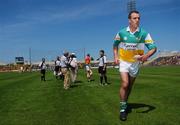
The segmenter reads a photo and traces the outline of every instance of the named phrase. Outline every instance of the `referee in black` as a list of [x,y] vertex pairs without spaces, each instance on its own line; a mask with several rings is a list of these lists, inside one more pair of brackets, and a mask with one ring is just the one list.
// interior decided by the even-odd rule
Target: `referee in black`
[[[99,62],[99,66],[98,70],[100,77],[100,85],[102,85],[103,86],[108,84],[107,79],[106,72],[107,62],[107,58],[106,58],[104,50],[100,50],[99,52],[100,56],[101,57],[97,59]],[[103,83],[103,78],[105,81],[105,83]]]
[[41,71],[41,81],[46,81],[45,77],[46,69],[45,58],[42,58],[42,62],[40,62],[39,67]]

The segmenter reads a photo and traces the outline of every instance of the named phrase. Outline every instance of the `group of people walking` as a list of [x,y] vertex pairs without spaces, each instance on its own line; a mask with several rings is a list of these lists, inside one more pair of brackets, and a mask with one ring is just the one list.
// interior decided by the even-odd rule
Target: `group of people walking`
[[[54,74],[56,78],[56,79],[60,79],[64,81],[64,89],[69,89],[71,83],[75,83],[75,82],[77,78],[78,70],[78,65],[77,58],[75,54],[75,53],[64,52],[62,56],[60,57],[58,56],[54,63]],[[106,66],[107,61],[104,50],[100,50],[99,52],[100,56],[97,60],[99,61],[99,66],[98,71],[100,78],[100,85],[106,85],[108,84],[107,80],[106,71],[107,64]],[[87,79],[88,82],[90,82],[94,79],[92,79],[93,72],[91,66],[91,58],[90,54],[87,54],[86,58],[85,56],[85,67]],[[41,64],[40,62],[39,66],[41,70],[41,81],[46,81],[45,76],[46,70],[47,66],[46,68],[45,58],[43,58]],[[104,78],[104,83],[103,81]]]
[[[56,79],[60,79],[64,81],[64,89],[68,89],[70,86],[71,81],[73,84],[76,81],[78,69],[77,59],[75,53],[64,52],[62,56],[60,57],[58,56],[54,63],[55,67],[54,68],[54,74],[56,78]],[[39,66],[41,73],[41,81],[46,81],[45,76],[46,71],[47,67],[46,68],[45,58],[43,58],[41,64],[40,62]]]

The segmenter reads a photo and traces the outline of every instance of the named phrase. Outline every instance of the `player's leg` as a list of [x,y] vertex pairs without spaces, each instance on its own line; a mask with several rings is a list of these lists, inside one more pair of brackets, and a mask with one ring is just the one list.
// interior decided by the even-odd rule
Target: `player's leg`
[[41,81],[43,81],[43,71],[41,69],[40,73],[41,77]]
[[66,68],[62,68],[62,72],[64,76],[64,89],[68,89],[67,86],[68,82],[67,73],[67,69]]
[[78,69],[76,68],[75,67],[74,78],[75,83],[77,79],[77,77]]
[[73,82],[73,72],[71,68],[70,71],[70,78]]
[[91,82],[92,78],[93,73],[91,67],[89,71],[90,76],[90,80]]
[[90,69],[88,65],[86,65],[86,73],[88,82],[90,82]]
[[57,80],[57,70],[55,65],[54,74],[56,77]]
[[103,76],[100,72],[99,77],[100,75],[100,84],[103,85]]
[[127,100],[128,100],[130,94],[132,89],[132,87],[135,81],[136,77],[133,77],[129,75],[129,85],[128,89]]
[[67,74],[66,72],[67,80],[67,84],[66,82],[67,86],[67,90],[71,85],[71,82],[70,71],[71,70],[67,69]]
[[90,81],[90,71],[86,71],[87,79],[89,83]]
[[120,101],[121,99],[120,104],[120,119],[124,121],[125,120],[127,119],[127,111],[126,113],[127,107],[127,99],[129,84],[129,76],[128,72],[121,72],[120,74],[121,78],[121,82],[120,93]]
[[45,70],[43,68],[41,71],[41,81],[45,81]]
[[103,73],[104,73],[104,75],[105,85],[107,85],[108,84],[106,72],[106,68]]
[[129,77],[128,72],[121,72],[120,74],[121,78],[121,82],[120,93],[120,97],[121,101],[127,101],[127,97],[129,85]]
[[136,63],[131,64],[129,70],[129,86],[128,90],[127,99],[127,101],[130,94],[134,83],[137,76],[139,72],[140,63],[138,62],[134,62]]
[[55,68],[56,78],[57,79],[58,79],[59,67],[56,66]]
[[46,70],[44,70],[43,73],[43,80],[46,81],[45,76]]
[[75,82],[76,72],[74,68],[73,73],[73,77],[72,82],[74,83]]
[[100,78],[100,85],[103,85],[103,70],[101,66],[100,68],[99,66],[98,71]]
[[71,69],[70,72],[71,80],[74,84],[75,80],[75,69]]
[[60,65],[59,70],[59,75],[61,80],[64,80],[64,76],[62,72],[62,67]]

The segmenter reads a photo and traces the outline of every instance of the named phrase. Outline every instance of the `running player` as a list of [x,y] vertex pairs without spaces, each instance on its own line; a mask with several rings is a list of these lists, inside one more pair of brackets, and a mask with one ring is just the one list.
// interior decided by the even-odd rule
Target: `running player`
[[[116,36],[114,42],[114,60],[117,65],[119,62],[119,69],[121,78],[120,97],[120,119],[124,121],[127,119],[127,104],[128,98],[131,92],[131,89],[139,71],[140,63],[141,62],[147,61],[147,59],[153,55],[156,51],[156,47],[149,33],[147,32],[143,29],[139,27],[140,17],[140,13],[137,11],[131,11],[128,16],[129,22],[129,26],[119,31]],[[144,46],[146,46],[148,50],[148,51],[145,55],[144,53]],[[119,50],[119,55],[118,53]]]

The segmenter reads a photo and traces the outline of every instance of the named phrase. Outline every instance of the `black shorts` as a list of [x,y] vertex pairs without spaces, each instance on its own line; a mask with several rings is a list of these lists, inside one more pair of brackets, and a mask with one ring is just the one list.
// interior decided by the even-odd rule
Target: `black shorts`
[[45,69],[41,69],[41,74],[45,75],[46,70]]
[[59,66],[55,66],[55,71],[58,72],[59,72],[60,67]]
[[[106,74],[106,67],[105,70],[103,66],[99,66],[98,71],[100,74]],[[103,69],[104,69],[104,70],[103,71]]]

